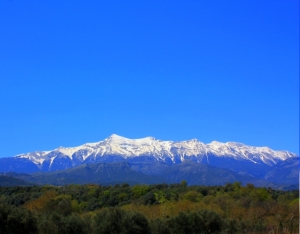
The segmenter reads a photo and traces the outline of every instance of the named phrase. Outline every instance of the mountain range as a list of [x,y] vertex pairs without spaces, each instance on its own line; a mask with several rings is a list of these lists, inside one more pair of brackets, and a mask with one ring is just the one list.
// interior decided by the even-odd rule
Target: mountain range
[[[223,184],[227,182],[240,181],[244,183],[252,183],[263,186],[294,186],[298,184],[299,174],[299,156],[291,152],[285,151],[276,151],[266,147],[256,147],[234,142],[223,143],[215,141],[205,144],[195,139],[184,141],[163,141],[150,137],[138,139],[130,139],[114,134],[102,141],[84,144],[76,147],[62,147],[49,151],[39,151],[16,155],[16,157],[0,158],[0,173],[13,172],[16,177],[35,183],[51,183],[56,184],[59,180],[61,184],[74,183],[116,183],[128,181],[132,183],[151,183],[164,182],[168,183],[179,182],[184,179],[190,184]],[[30,173],[30,175],[24,177],[24,173]]]

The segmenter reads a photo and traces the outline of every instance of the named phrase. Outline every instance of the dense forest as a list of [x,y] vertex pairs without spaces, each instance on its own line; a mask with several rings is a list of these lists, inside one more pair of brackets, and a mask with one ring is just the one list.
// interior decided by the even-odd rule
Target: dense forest
[[141,233],[165,234],[220,233],[299,233],[299,191],[281,191],[268,188],[257,188],[250,184],[243,186],[239,183],[228,184],[224,186],[187,186],[186,181],[176,184],[137,185],[133,186],[126,184],[108,186],[94,185],[40,186],[12,187],[0,187],[0,233],[16,234],[21,233],[32,233],[51,234],[62,233],[66,234],[71,233],[82,234],[105,233],[109,234],[118,233],[136,234]]

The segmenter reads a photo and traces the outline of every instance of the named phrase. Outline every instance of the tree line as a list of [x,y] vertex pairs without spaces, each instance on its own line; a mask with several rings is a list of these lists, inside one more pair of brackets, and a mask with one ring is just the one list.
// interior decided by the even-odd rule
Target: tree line
[[178,184],[137,185],[131,186],[127,184],[118,184],[107,186],[91,184],[85,185],[50,186],[0,187],[0,233],[40,233],[44,234],[69,233],[86,233],[90,234],[97,233],[151,233],[155,234],[210,233],[299,233],[299,191],[282,191],[269,188],[258,188],[250,184],[243,186],[238,182],[221,186],[187,186],[187,182],[183,181]]

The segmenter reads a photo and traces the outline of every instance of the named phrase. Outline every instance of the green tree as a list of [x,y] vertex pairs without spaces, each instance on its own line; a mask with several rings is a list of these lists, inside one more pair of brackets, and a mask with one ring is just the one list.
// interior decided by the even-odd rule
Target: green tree
[[150,222],[150,224],[151,234],[170,234],[170,231],[164,219],[155,219]]
[[134,198],[138,198],[146,194],[149,190],[149,186],[145,185],[136,185],[132,187],[132,191],[133,195]]
[[102,234],[146,234],[150,233],[150,231],[147,219],[142,215],[138,213],[130,212],[126,212],[118,208],[109,208],[99,211],[94,218],[93,223],[93,233]]
[[32,234],[37,233],[37,229],[36,220],[35,218],[30,211],[24,209],[16,208],[15,208],[8,214],[7,219],[7,232],[10,233],[16,234],[20,233],[21,234],[25,233]]

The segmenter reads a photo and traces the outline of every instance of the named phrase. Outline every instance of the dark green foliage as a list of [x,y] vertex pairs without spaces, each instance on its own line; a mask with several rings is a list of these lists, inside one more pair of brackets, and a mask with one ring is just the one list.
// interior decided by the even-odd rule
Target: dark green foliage
[[242,231],[240,223],[235,220],[230,219],[228,220],[224,220],[223,227],[223,229],[226,233],[231,234],[240,233],[240,231]]
[[6,233],[7,231],[7,218],[10,213],[12,208],[7,205],[0,205],[0,233]]
[[193,218],[199,218],[194,215],[192,215],[192,217],[188,214],[180,213],[179,215],[168,220],[166,223],[169,229],[171,234],[189,234],[200,233],[201,229],[202,229],[201,225],[194,225],[198,222],[194,222],[198,220]]
[[147,219],[142,214],[134,212],[126,212],[123,218],[122,223],[122,232],[120,233],[126,233],[131,234],[129,233],[136,234],[149,234],[150,232],[150,230]]
[[116,234],[121,232],[121,228],[122,212],[120,209],[112,208],[110,209],[106,209],[97,213],[94,219],[93,227],[94,231],[93,233],[106,234]]
[[205,231],[204,232],[205,234],[216,233],[220,232],[222,228],[223,224],[221,219],[219,215],[215,212],[213,211],[209,211],[203,210],[205,211],[200,211],[197,213],[201,221],[200,221],[203,226]]
[[12,212],[8,213],[6,225],[7,233],[12,233],[16,234],[20,233],[21,234],[25,233],[32,234],[37,233],[36,222],[36,220],[32,213],[27,210],[18,208],[15,208],[10,211]]
[[52,212],[56,212],[64,216],[70,215],[72,213],[71,202],[69,199],[61,198],[59,199],[52,199],[48,201],[44,208],[44,211],[52,213]]
[[143,196],[141,196],[139,200],[141,203],[142,204],[147,205],[151,205],[155,203],[156,202],[155,195],[153,191],[151,191],[149,192]]
[[146,234],[150,233],[150,231],[147,219],[142,215],[138,213],[126,212],[118,208],[108,208],[97,213],[94,219],[93,224],[93,229],[95,234],[141,234],[145,233]]
[[170,231],[166,224],[166,221],[163,219],[155,219],[150,222],[151,233],[154,234],[170,234]]
[[80,216],[75,213],[73,213],[73,214],[67,217],[66,220],[67,232],[65,233],[70,233],[70,234],[74,233],[78,234],[82,234],[86,233],[86,225],[82,219],[81,220]]
[[38,233],[45,234],[58,234],[62,233],[67,234],[80,234],[89,233],[87,232],[86,231],[86,225],[82,219],[81,220],[80,216],[74,213],[71,215],[67,217],[63,216],[56,212],[53,212],[55,213],[44,215],[39,218],[38,227]]
[[[257,188],[250,184],[243,186],[239,183],[227,184],[223,186],[187,186],[184,182],[179,184],[136,185],[131,187],[127,184],[111,186],[88,185],[48,186],[16,187],[0,187],[0,233],[8,234],[15,233],[37,233],[41,234],[76,233],[82,234],[103,233],[140,234],[138,233],[154,234],[201,233],[205,234],[218,233],[226,234],[241,233],[298,233],[299,203],[299,191],[282,191],[269,188]],[[169,207],[173,212],[164,213]]]
[[207,211],[205,210],[203,211],[187,213],[179,213],[179,215],[174,217],[170,218],[166,223],[169,229],[170,233],[175,234],[190,234],[205,233],[203,234],[219,233],[222,229],[223,224],[221,219],[219,215],[216,213],[212,211]]
[[[164,219],[157,219],[153,220],[150,224],[151,229],[151,233],[156,234],[162,234],[160,233],[169,234],[201,234],[201,233],[205,234],[220,233],[224,228],[224,231],[226,227],[221,218],[218,214],[212,211],[207,211],[203,210],[205,211],[182,213],[182,212],[175,216],[170,218]],[[233,232],[225,232],[228,233],[235,233]]]

